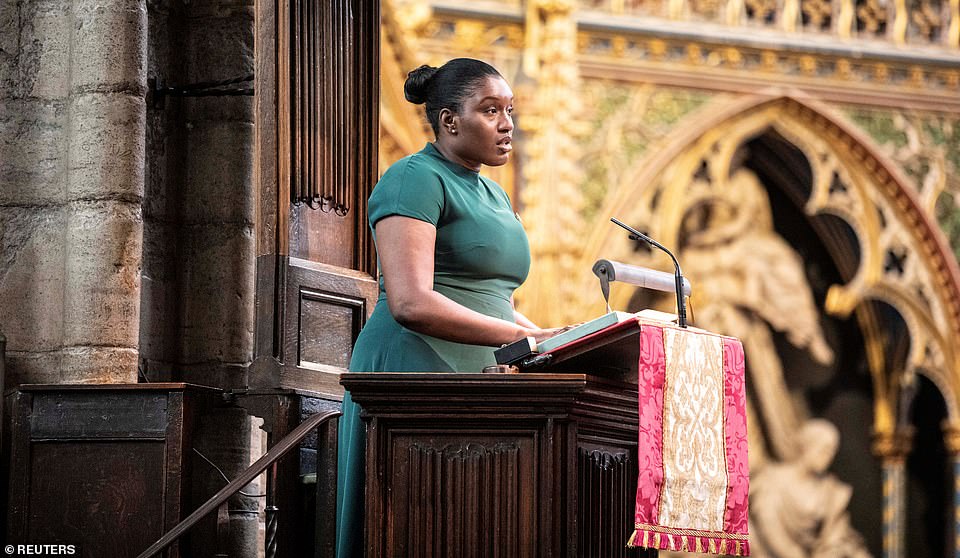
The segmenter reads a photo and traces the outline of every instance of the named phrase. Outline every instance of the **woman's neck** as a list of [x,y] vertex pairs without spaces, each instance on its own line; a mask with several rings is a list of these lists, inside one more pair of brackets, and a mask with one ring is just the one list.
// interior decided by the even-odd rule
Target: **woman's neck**
[[475,172],[479,172],[481,168],[481,163],[472,163],[456,155],[455,151],[451,145],[441,137],[435,140],[433,144],[436,149],[444,158],[453,163]]

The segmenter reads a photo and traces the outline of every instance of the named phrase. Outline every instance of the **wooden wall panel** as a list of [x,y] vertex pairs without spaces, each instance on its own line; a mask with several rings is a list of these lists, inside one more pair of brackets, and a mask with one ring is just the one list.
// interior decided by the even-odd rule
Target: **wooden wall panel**
[[289,49],[279,54],[289,56],[289,113],[281,116],[289,119],[289,153],[279,155],[289,160],[290,256],[370,272],[374,270],[365,210],[366,200],[377,177],[377,155],[379,84],[379,3],[366,0],[332,0],[328,2],[309,0],[289,0]]
[[[297,364],[302,366],[309,365],[324,364],[346,368],[352,353],[352,343],[356,338],[363,322],[366,303],[363,298],[348,297],[327,292],[300,288],[300,302]],[[340,340],[346,340],[350,343],[330,342],[331,337]]]
[[[276,0],[257,3],[257,208],[257,257],[256,350],[247,385],[254,388],[292,387],[339,396],[338,373],[345,370],[356,334],[376,302],[376,257],[366,212],[367,200],[378,177],[379,71],[379,2],[366,0]],[[352,300],[349,320],[341,305],[323,306],[303,293],[322,293],[328,297]]]
[[[35,443],[32,448],[30,477],[32,485],[29,496],[29,529],[25,542],[51,544],[74,544],[81,555],[94,556],[109,549],[114,556],[136,556],[164,533],[164,469],[165,439],[153,441],[100,441]],[[111,534],[109,545],[100,539],[106,532]],[[135,525],[136,529],[118,529],[118,527]]]

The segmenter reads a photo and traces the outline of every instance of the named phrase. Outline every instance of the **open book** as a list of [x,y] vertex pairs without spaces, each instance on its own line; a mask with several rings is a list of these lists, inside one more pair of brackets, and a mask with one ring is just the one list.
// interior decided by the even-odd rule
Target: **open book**
[[580,324],[538,343],[531,336],[509,344],[495,351],[495,356],[499,364],[513,364],[533,354],[541,354],[550,352],[562,346],[602,330],[613,325],[636,318],[654,321],[676,321],[676,315],[648,309],[635,314],[621,311],[613,311],[591,320]]
[[634,318],[635,314],[617,311],[613,311],[599,317],[577,325],[552,337],[548,338],[537,344],[536,351],[540,353],[549,352],[561,346],[601,330],[612,325]]

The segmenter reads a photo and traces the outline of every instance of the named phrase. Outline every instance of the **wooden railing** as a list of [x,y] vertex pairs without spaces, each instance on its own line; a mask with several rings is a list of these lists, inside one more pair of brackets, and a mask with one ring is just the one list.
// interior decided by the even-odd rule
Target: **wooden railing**
[[[317,464],[336,461],[336,420],[330,420],[340,416],[341,412],[330,410],[311,415],[234,480],[219,491],[195,511],[140,554],[137,558],[151,558],[167,548],[204,518],[224,506],[228,499],[239,491],[269,467],[274,467],[281,458],[294,448],[314,429],[318,429],[317,452]],[[325,471],[317,470],[317,510],[324,506],[336,507],[336,467]],[[335,524],[318,522],[315,539],[321,547],[317,549],[317,556],[332,555],[335,542]],[[275,518],[267,518],[266,558],[272,558],[275,554],[278,541],[271,539],[276,530]]]

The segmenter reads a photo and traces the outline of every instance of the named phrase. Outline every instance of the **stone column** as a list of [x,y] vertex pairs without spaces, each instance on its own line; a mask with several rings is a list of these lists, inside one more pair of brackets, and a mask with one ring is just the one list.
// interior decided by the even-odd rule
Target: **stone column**
[[958,558],[960,558],[960,424],[945,422],[943,427],[945,444],[946,449],[950,456],[953,478],[953,517],[952,530],[953,534],[952,543],[953,550],[949,553]]
[[109,2],[75,0],[71,40],[70,95],[68,106],[67,203],[62,378],[63,382],[136,382],[142,245],[142,203],[144,164],[146,67],[146,0],[117,0]]
[[[246,371],[253,359],[256,244],[254,229],[253,159],[255,130],[252,97],[225,96],[183,99],[184,137],[186,142],[185,181],[180,192],[178,254],[178,290],[181,296],[178,312],[180,350],[178,367],[182,380],[225,388],[246,387]],[[196,0],[190,3],[186,20],[188,43],[187,74],[179,78],[189,83],[228,79],[253,73],[254,6],[251,0],[227,3],[210,0]],[[235,443],[246,444],[246,440],[240,435]]]
[[874,453],[882,459],[883,496],[883,558],[905,558],[906,512],[906,458],[911,447],[913,435],[912,428],[901,428],[897,432],[876,434],[874,442]]
[[65,163],[68,140],[65,114],[69,96],[67,71],[70,58],[70,30],[72,26],[72,8],[69,2],[40,1],[26,2],[2,1],[0,5],[0,326],[8,341],[6,381],[8,388],[23,383],[46,383],[59,381],[63,330],[63,296],[65,205]]

